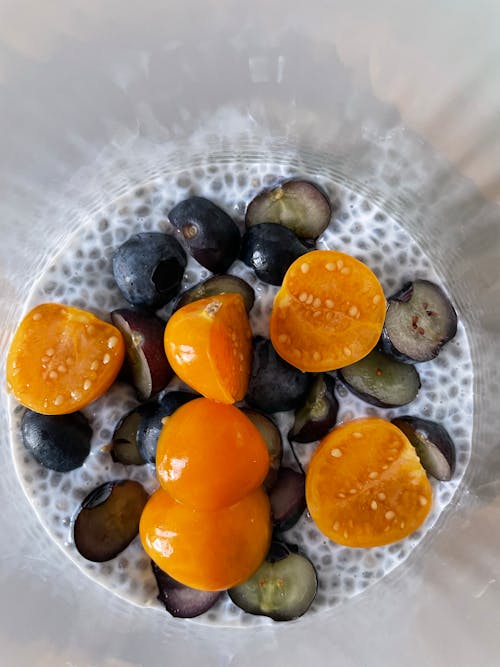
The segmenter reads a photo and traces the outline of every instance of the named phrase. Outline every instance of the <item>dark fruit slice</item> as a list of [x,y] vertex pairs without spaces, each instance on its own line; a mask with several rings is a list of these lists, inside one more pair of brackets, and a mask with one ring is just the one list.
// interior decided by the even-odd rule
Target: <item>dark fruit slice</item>
[[419,375],[414,366],[403,363],[377,350],[374,350],[365,357],[359,361],[338,371],[338,376],[349,389],[353,393],[363,400],[379,407],[387,408],[405,405],[415,399],[421,386]]
[[[316,572],[311,562],[304,556],[286,549],[279,549],[284,556],[278,560],[266,560],[250,579],[236,587],[229,589],[228,593],[233,603],[248,613],[267,616],[276,621],[288,621],[299,617],[307,611],[316,596],[318,582]],[[276,549],[272,545],[270,553],[276,553]]]
[[126,300],[133,305],[157,309],[169,302],[179,292],[187,260],[185,251],[176,239],[169,235],[155,232],[135,234],[118,248],[113,257],[113,273],[118,287]]
[[258,336],[253,339],[253,351],[251,375],[245,400],[251,406],[267,413],[290,410],[301,404],[310,386],[311,376],[296,369],[278,356],[270,340]]
[[214,276],[192,287],[181,294],[174,307],[174,311],[188,304],[201,299],[225,293],[239,293],[243,298],[247,313],[249,313],[255,301],[255,293],[252,287],[245,281],[237,276],[229,275]]
[[164,604],[165,608],[172,616],[182,618],[192,618],[200,615],[204,613],[214,605],[221,595],[221,591],[203,591],[198,589],[194,589],[183,584],[174,579],[162,570],[152,561],[152,570],[158,586],[159,593],[158,600]]
[[146,400],[164,388],[174,375],[166,356],[163,343],[165,327],[165,322],[149,313],[128,309],[119,309],[111,312],[111,319],[114,325],[119,329],[123,336],[126,348],[126,357],[133,383],[141,400]]
[[239,230],[230,216],[212,202],[201,197],[191,197],[176,205],[170,212],[168,217],[173,226],[182,234],[193,257],[203,266],[215,273],[221,273],[227,270],[238,256],[241,239]]
[[269,471],[263,483],[265,489],[269,492],[276,480],[281,463],[283,452],[283,448],[281,434],[278,428],[270,418],[259,412],[251,409],[243,408],[242,411],[258,429],[266,444],[269,452]]
[[439,286],[427,280],[416,280],[411,283],[407,283],[400,291],[389,298],[382,338],[384,350],[402,360],[411,363],[423,362],[435,358],[443,345],[455,336],[457,329],[457,314],[449,299]]
[[335,384],[333,377],[321,372],[313,381],[303,405],[296,410],[294,423],[289,435],[290,439],[302,443],[312,442],[323,438],[336,423],[338,411],[338,402],[334,394]]
[[292,527],[299,519],[303,513],[306,507],[305,490],[305,475],[294,470],[288,467],[281,467],[278,472],[276,481],[269,495],[271,506],[271,510],[275,529],[279,531],[285,531]]
[[121,463],[125,465],[144,465],[145,461],[138,450],[137,441],[137,432],[142,416],[139,408],[135,408],[124,416],[119,422],[115,429],[111,446],[110,454],[114,462]]
[[247,209],[245,222],[248,227],[261,223],[278,223],[294,232],[297,236],[309,239],[318,237],[328,226],[331,216],[331,207],[328,200],[318,187],[309,182],[301,180],[291,180],[258,195],[249,205]]
[[415,448],[421,463],[428,474],[440,481],[449,481],[452,477],[455,469],[456,459],[456,451],[454,443],[446,429],[435,422],[421,418],[405,415],[392,420],[393,424],[403,432]]
[[243,236],[241,250],[241,258],[243,262],[253,269],[260,280],[275,285],[281,285],[286,272],[292,263],[299,257],[305,254],[308,250],[293,232],[285,227],[271,223],[262,223],[249,228]]
[[81,555],[88,560],[95,562],[104,562],[113,558],[123,551],[138,534],[140,518],[144,507],[148,499],[148,495],[140,483],[135,481],[125,480],[104,483],[91,492],[83,501],[76,517],[73,530],[75,546]]
[[81,466],[89,454],[92,434],[92,430],[86,418],[81,413],[77,412],[64,415],[43,415],[27,409],[22,417],[21,430],[23,443],[26,448],[40,464],[49,469],[59,472],[65,472],[76,469]]
[[139,452],[146,462],[152,463],[156,463],[156,452],[159,435],[166,419],[171,415],[182,405],[189,401],[199,397],[199,395],[193,393],[182,391],[169,391],[163,395],[156,401],[152,401],[144,405],[140,406],[141,418],[137,430],[137,443]]

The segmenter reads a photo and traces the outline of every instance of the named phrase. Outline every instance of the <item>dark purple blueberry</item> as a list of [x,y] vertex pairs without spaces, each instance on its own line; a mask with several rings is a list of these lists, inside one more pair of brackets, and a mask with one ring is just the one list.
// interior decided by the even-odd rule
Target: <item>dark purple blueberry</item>
[[[264,562],[251,578],[239,585],[228,590],[229,596],[233,603],[248,613],[267,616],[276,621],[288,621],[300,617],[308,610],[316,595],[318,584],[316,572],[311,562],[304,556],[285,547],[280,547],[280,556],[277,560],[273,556]],[[277,553],[276,547],[272,543],[270,551],[270,555]]]
[[306,507],[305,488],[305,475],[288,467],[281,467],[278,472],[276,481],[269,494],[272,515],[275,529],[279,531],[285,531],[292,527],[299,519],[303,513]]
[[220,208],[210,201],[201,197],[191,197],[176,205],[170,212],[168,216],[171,223],[182,235],[193,257],[203,266],[215,273],[224,273],[238,256],[240,247],[241,237],[238,228],[230,216]]
[[79,412],[62,415],[43,415],[27,409],[23,416],[21,424],[21,433],[24,446],[41,465],[49,469],[59,472],[67,472],[78,468],[82,465],[89,454],[92,434],[92,430],[86,418]]
[[88,560],[95,562],[102,562],[110,560],[123,551],[138,534],[140,518],[144,507],[148,499],[148,495],[140,483],[130,480],[107,482],[93,490],[83,501],[80,507],[73,526],[74,543],[79,553]]
[[438,423],[426,419],[405,415],[392,420],[393,424],[399,428],[407,437],[415,448],[423,467],[429,475],[440,481],[449,481],[452,477],[455,469],[456,459],[456,452],[454,443],[446,429]]
[[149,402],[140,406],[141,419],[138,426],[137,433],[137,443],[139,452],[145,461],[155,464],[156,459],[156,452],[158,440],[165,419],[171,415],[182,405],[189,401],[199,397],[200,395],[184,391],[169,391],[158,398],[158,400]]
[[457,329],[457,314],[449,299],[439,286],[427,280],[416,280],[405,285],[400,291],[389,298],[387,311],[382,336],[382,343],[385,351],[399,359],[411,363],[416,363],[430,360],[436,357],[443,345],[455,336]]
[[273,285],[281,285],[286,272],[289,267],[296,259],[309,251],[292,231],[283,226],[272,223],[263,223],[250,227],[243,236],[241,250],[241,258],[243,262],[253,269],[260,280]]
[[368,403],[384,408],[398,407],[409,403],[415,399],[421,386],[419,374],[413,365],[400,362],[392,357],[377,350],[374,350],[360,361],[338,370],[338,376],[352,393]]
[[270,491],[276,481],[282,458],[283,452],[282,437],[278,428],[271,418],[255,410],[243,408],[242,411],[258,429],[266,444],[269,452],[270,464],[268,473],[263,483],[266,490]]
[[155,232],[135,234],[118,248],[113,257],[113,273],[117,285],[126,300],[132,305],[155,309],[162,307],[178,294],[186,266],[187,260],[185,251],[176,239],[169,235]]
[[251,375],[245,400],[251,406],[267,413],[271,413],[293,409],[302,403],[308,391],[311,380],[311,376],[296,369],[281,358],[275,351],[270,340],[258,336],[253,339],[253,349]]
[[243,297],[247,313],[252,309],[255,299],[255,293],[252,287],[244,280],[236,276],[227,275],[222,275],[214,276],[192,287],[181,294],[175,305],[174,311],[188,304],[201,299],[225,293],[239,293]]
[[172,616],[182,618],[192,618],[201,615],[210,609],[221,596],[221,592],[204,591],[189,587],[175,580],[162,570],[152,561],[152,570],[155,577],[159,592],[158,599]]
[[324,231],[330,222],[331,214],[331,207],[328,199],[316,185],[304,180],[290,180],[260,194],[249,204],[246,214],[246,222],[247,228],[262,223],[277,223],[289,229],[301,238],[310,239],[315,239]]
[[304,404],[296,410],[294,422],[289,435],[289,439],[302,443],[307,443],[322,439],[333,427],[336,423],[338,411],[338,402],[335,396],[335,383],[332,377],[325,373],[319,373],[314,380],[306,396]]
[[145,462],[138,449],[137,440],[137,430],[142,417],[140,408],[135,408],[128,413],[120,420],[115,429],[112,440],[110,453],[113,461],[125,465],[143,465]]

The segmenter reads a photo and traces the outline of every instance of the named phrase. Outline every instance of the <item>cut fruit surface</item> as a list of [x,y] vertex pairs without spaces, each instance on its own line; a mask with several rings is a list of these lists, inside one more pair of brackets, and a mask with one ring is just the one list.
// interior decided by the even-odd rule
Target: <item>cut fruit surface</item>
[[36,306],[24,317],[16,331],[8,354],[7,365],[7,381],[10,389],[21,404],[39,413],[53,415],[75,412],[98,398],[109,388],[116,378],[124,360],[125,347],[121,332],[110,324],[101,320],[91,313],[65,305],[54,303],[47,303]]
[[302,371],[315,372],[334,370],[355,362],[362,358],[374,348],[381,334],[385,316],[385,300],[382,288],[374,273],[364,264],[353,257],[337,251],[327,250],[316,250],[301,257],[290,266],[274,302],[270,327],[271,339],[274,347],[281,357]]
[[251,332],[243,298],[240,294],[226,293],[196,301],[181,308],[173,314],[167,323],[164,340],[167,357],[175,373],[186,383],[205,397],[227,403],[233,403],[242,399],[246,392],[249,380],[251,360]]
[[196,510],[176,501],[163,489],[159,489],[152,495],[143,512],[140,523],[140,534],[143,546],[150,557],[162,570],[178,581],[193,588],[210,591],[223,590],[243,582],[254,573],[263,561],[267,553],[271,537],[270,505],[267,494],[259,487],[235,504],[215,511]]
[[413,446],[402,432],[389,422],[378,418],[365,418],[346,423],[333,429],[321,442],[310,461],[306,477],[306,498],[308,510],[320,530],[333,541],[351,547],[373,547],[395,542],[411,534],[422,524],[430,510],[432,499],[432,492],[430,484]]

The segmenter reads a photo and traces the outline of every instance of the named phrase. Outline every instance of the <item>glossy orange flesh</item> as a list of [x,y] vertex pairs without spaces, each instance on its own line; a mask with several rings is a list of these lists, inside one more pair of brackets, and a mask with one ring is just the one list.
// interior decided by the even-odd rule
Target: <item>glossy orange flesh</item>
[[377,418],[365,418],[345,423],[333,429],[320,443],[309,464],[306,477],[306,497],[308,510],[320,530],[333,541],[349,547],[375,547],[398,541],[413,533],[424,521],[431,508],[432,494],[430,483],[414,449],[404,434],[388,421]]
[[290,266],[274,302],[270,328],[271,339],[274,347],[281,357],[302,371],[317,372],[337,369],[350,364],[364,357],[374,348],[380,337],[385,317],[386,302],[381,285],[375,275],[366,265],[349,255],[334,250],[315,250],[299,258]]
[[101,396],[113,383],[123,363],[125,348],[121,333],[112,325],[101,320],[91,313],[65,305],[53,303],[46,303],[37,306],[26,315],[18,326],[11,344],[7,360],[7,377],[8,387],[21,404],[39,413],[54,415],[75,412]]

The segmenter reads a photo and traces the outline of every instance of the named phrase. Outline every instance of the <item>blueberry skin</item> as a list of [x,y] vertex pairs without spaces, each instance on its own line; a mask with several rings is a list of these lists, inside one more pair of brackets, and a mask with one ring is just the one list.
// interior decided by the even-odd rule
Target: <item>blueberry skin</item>
[[170,301],[179,292],[187,261],[185,251],[176,239],[166,234],[154,232],[135,234],[118,248],[113,257],[113,274],[118,287],[126,300],[133,305],[148,308],[158,309]]
[[298,407],[304,400],[310,385],[312,375],[300,371],[283,360],[275,351],[270,340],[259,336],[254,338],[253,343],[252,369],[247,393],[245,400],[249,405],[265,412],[270,413],[289,410]]
[[25,447],[42,466],[58,472],[67,472],[80,467],[90,452],[90,443],[92,435],[92,430],[86,418],[79,412],[63,415],[43,415],[27,409],[23,416],[21,426],[22,439]]
[[272,223],[262,223],[250,227],[243,236],[240,256],[243,262],[253,269],[260,280],[273,285],[281,285],[286,272],[291,264],[299,257],[305,254],[308,250],[291,230],[278,224]]
[[171,223],[183,236],[193,257],[204,267],[215,273],[224,273],[238,256],[241,242],[241,237],[237,226],[230,216],[212,202],[202,197],[191,197],[176,205],[169,213],[168,217]]

